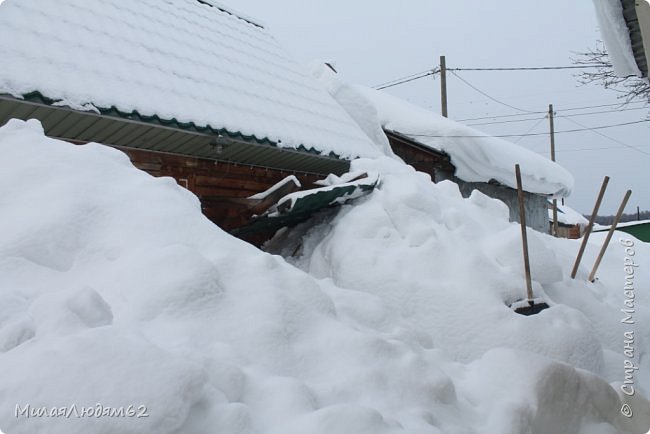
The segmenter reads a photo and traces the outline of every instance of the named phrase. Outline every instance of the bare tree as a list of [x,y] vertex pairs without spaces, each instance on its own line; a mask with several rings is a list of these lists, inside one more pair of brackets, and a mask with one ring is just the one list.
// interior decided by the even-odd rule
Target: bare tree
[[615,75],[614,71],[604,44],[602,41],[598,41],[597,47],[586,52],[581,53],[577,53],[577,58],[573,59],[573,62],[578,65],[583,65],[594,66],[593,70],[586,70],[579,75],[579,81],[583,84],[599,84],[608,89],[611,89],[620,93],[620,98],[624,100],[624,104],[634,101],[642,100],[650,104],[650,81],[646,78],[640,78],[635,76],[623,77],[619,77]]

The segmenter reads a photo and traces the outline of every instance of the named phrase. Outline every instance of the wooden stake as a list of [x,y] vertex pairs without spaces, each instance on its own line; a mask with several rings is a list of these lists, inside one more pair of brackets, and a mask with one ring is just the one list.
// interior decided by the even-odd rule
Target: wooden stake
[[447,87],[446,64],[446,60],[445,56],[440,56],[440,63],[441,85],[441,112],[443,117],[448,117],[447,102]]
[[522,237],[523,252],[524,258],[525,277],[526,281],[527,297],[529,302],[533,302],[533,296],[529,257],[525,213],[524,194],[522,184],[520,168],[519,164],[515,164],[515,168],[519,206],[519,214]]
[[588,224],[585,230],[580,248],[571,273],[571,278],[575,279],[576,274],[583,255],[598,212],[601,203],[609,181],[609,177],[605,176],[598,196]]
[[[555,152],[554,127],[554,116],[553,105],[549,103],[549,109],[548,113],[550,130],[551,160],[555,162],[556,161]],[[553,235],[558,238],[559,235],[558,210],[557,203],[557,199],[553,199],[553,211],[552,209],[553,217]]]
[[620,206],[603,245],[600,251],[593,268],[588,279],[591,283],[595,281],[595,275],[598,268],[619,221],[625,209],[625,207],[631,195],[632,191],[628,190],[625,195],[623,200]]

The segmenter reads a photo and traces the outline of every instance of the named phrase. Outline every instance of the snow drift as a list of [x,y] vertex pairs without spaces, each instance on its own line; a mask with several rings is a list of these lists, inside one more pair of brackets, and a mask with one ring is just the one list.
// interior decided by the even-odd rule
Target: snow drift
[[[201,215],[198,199],[168,178],[154,178],[134,168],[122,152],[96,144],[77,146],[44,137],[38,121],[12,121],[0,129],[0,381],[0,429],[8,433],[159,433],[164,434],[241,433],[254,434],[541,433],[639,433],[650,425],[648,401],[643,398],[650,386],[647,356],[649,305],[647,272],[640,271],[638,277],[635,397],[625,397],[619,390],[624,359],[619,325],[621,258],[616,246],[603,263],[609,280],[590,285],[583,283],[586,268],[575,282],[565,276],[578,243],[531,233],[535,291],[554,306],[534,317],[519,317],[504,305],[524,292],[516,225],[508,224],[505,206],[479,193],[465,201],[453,183],[432,184],[427,177],[391,158],[355,161],[353,169],[378,171],[383,182],[377,191],[354,206],[344,206],[334,220],[303,230],[303,255],[289,263],[281,257],[266,254],[224,233]],[[145,406],[148,417],[27,417],[21,410],[98,406],[112,408]],[[639,270],[648,269],[648,247],[638,245]],[[626,401],[635,415],[629,420],[618,412]],[[595,247],[588,250],[586,261],[592,260]]]

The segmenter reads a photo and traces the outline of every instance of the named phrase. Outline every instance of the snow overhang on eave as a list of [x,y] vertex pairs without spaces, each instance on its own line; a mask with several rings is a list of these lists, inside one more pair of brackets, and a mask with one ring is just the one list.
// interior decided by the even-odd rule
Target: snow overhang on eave
[[83,111],[64,106],[55,106],[35,92],[22,99],[0,93],[0,126],[12,118],[25,119],[38,119],[43,125],[48,136],[78,143],[96,142],[115,147],[139,149],[183,155],[220,161],[264,167],[281,170],[321,175],[335,174],[339,175],[348,171],[350,162],[337,156],[321,154],[303,147],[296,149],[279,147],[268,139],[261,139],[227,131],[223,129],[216,130],[208,127],[202,128],[192,124],[185,124],[172,120],[164,120],[157,117],[144,117],[135,113],[125,114],[113,109],[101,109],[99,113],[92,111]]
[[[641,37],[641,41],[638,47],[635,47],[635,41],[633,41],[633,48],[637,64],[645,77],[649,77],[649,68],[648,64],[650,60],[650,2],[647,0],[635,0],[635,10],[637,17],[637,25],[639,28]],[[645,65],[642,68],[641,64]]]
[[636,63],[643,77],[648,77],[648,59],[650,59],[650,3],[646,0],[620,0],[622,5],[623,17],[627,26],[633,53]]

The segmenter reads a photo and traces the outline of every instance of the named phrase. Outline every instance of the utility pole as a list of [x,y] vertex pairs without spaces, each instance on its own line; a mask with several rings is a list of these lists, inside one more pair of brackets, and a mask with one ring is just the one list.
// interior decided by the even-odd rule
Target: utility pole
[[[555,152],[554,129],[554,118],[553,105],[549,103],[549,110],[548,112],[550,128],[550,134],[551,156],[551,160],[555,162],[556,161]],[[557,199],[553,199],[553,235],[557,238],[559,235],[558,215],[557,204]]]
[[443,117],[448,117],[447,102],[447,93],[446,60],[445,56],[440,56],[440,63],[441,85],[441,112]]
[[637,221],[638,221],[642,220],[640,218],[640,208],[641,207],[637,206]]

